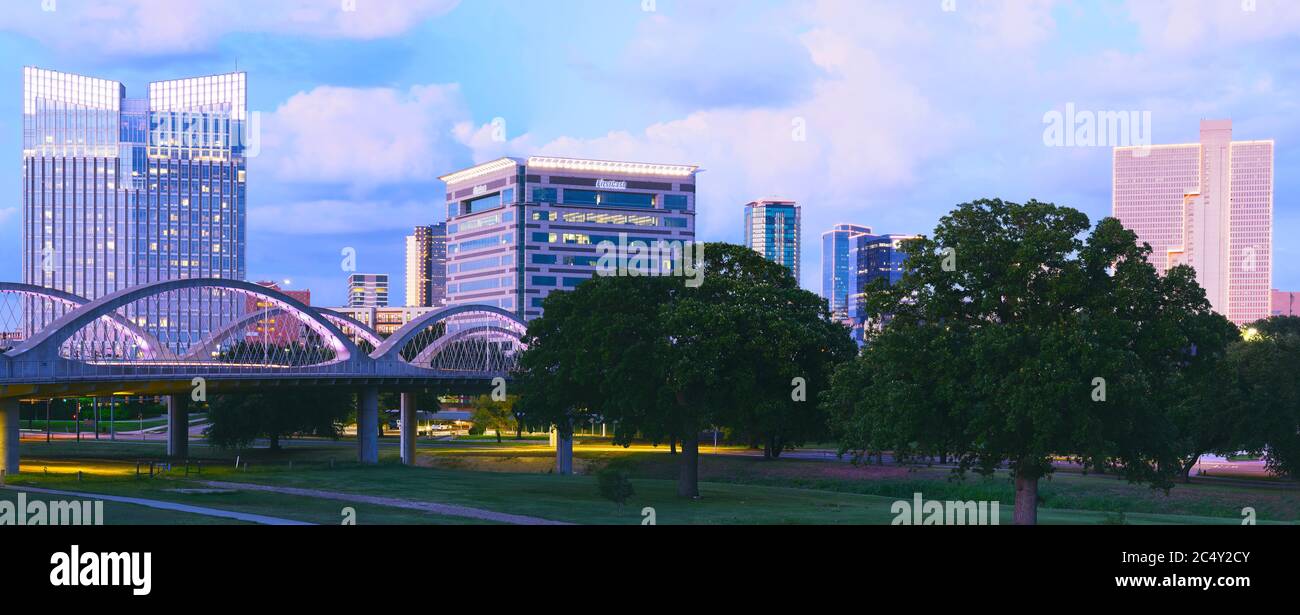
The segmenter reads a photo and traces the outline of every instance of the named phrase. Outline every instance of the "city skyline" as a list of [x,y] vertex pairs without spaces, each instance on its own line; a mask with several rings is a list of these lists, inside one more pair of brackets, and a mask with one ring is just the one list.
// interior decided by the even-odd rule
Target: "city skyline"
[[[926,3],[864,6],[853,2],[756,3],[750,9],[660,2],[655,12],[609,3],[558,3],[550,10],[488,2],[413,2],[383,19],[360,4],[353,14],[323,2],[316,20],[287,20],[276,7],[233,21],[213,4],[195,3],[208,26],[197,31],[168,6],[149,12],[150,23],[176,33],[131,44],[123,37],[75,36],[107,19],[68,3],[49,15],[36,4],[19,6],[0,32],[9,79],[0,79],[0,146],[18,149],[22,65],[107,77],[137,91],[148,82],[189,75],[249,72],[249,111],[260,112],[261,154],[250,159],[248,279],[286,279],[315,290],[319,305],[345,304],[340,250],[355,248],[358,270],[391,272],[402,283],[404,236],[412,227],[441,221],[438,175],[508,154],[542,153],[621,160],[688,160],[706,169],[697,225],[700,239],[743,243],[734,207],[756,194],[780,193],[805,204],[804,224],[817,233],[842,220],[928,234],[941,215],[960,202],[993,196],[1020,201],[1033,197],[1079,208],[1096,220],[1110,214],[1111,147],[1044,146],[1044,114],[1073,106],[1094,111],[1150,111],[1148,133],[1155,143],[1193,143],[1200,118],[1231,117],[1239,134],[1276,141],[1276,236],[1300,232],[1294,178],[1300,122],[1285,106],[1295,99],[1295,68],[1278,63],[1250,64],[1250,58],[1294,49],[1300,8],[1262,1],[1253,14],[1224,2],[1197,12],[1153,2],[1076,7],[1058,3],[966,3],[950,14]],[[512,50],[581,12],[605,25],[593,40],[568,43],[577,53],[602,60],[511,63]],[[603,95],[555,108],[501,95],[507,81],[526,91],[541,87],[596,88]],[[0,242],[0,264],[19,280],[20,204],[0,202],[0,224],[11,235]],[[1297,248],[1277,242],[1273,287],[1300,288],[1300,272],[1289,266]],[[957,59],[961,79],[936,80],[934,73],[902,70],[937,55]],[[731,20],[767,37],[706,36],[702,23]],[[821,250],[804,253],[802,286],[820,291]],[[870,36],[870,23],[906,22],[917,30],[907,39]],[[468,34],[489,25],[501,31],[502,52],[488,52]],[[1224,38],[1214,55],[1185,42],[1195,35]],[[0,175],[0,194],[20,195],[19,173]],[[144,12],[118,13],[124,33],[145,22]],[[447,62],[445,50],[470,49],[467,62]],[[988,36],[977,25],[993,24],[1018,36]],[[680,49],[655,46],[657,40],[676,40]],[[980,97],[953,96],[976,85]],[[919,47],[924,40],[940,41],[931,52]]]

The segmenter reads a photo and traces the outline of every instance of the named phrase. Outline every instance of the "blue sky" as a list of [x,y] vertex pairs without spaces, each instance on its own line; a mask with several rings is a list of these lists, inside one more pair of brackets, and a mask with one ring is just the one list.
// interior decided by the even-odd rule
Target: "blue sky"
[[[242,69],[249,73],[249,106],[261,116],[261,154],[249,161],[249,277],[292,281],[292,288],[310,288],[318,305],[340,304],[345,294],[340,250],[356,248],[359,269],[402,276],[402,238],[411,226],[443,219],[440,174],[502,155],[550,154],[701,165],[698,231],[703,239],[739,242],[743,203],[765,195],[795,198],[804,204],[804,286],[820,291],[820,232],[838,221],[866,224],[881,232],[928,232],[953,205],[981,197],[1048,200],[1082,209],[1096,221],[1110,211],[1110,148],[1047,146],[1043,142],[1044,114],[1072,103],[1081,111],[1149,111],[1154,143],[1195,141],[1201,118],[1232,118],[1237,139],[1276,139],[1274,287],[1300,290],[1294,237],[1300,230],[1296,168],[1300,160],[1300,3],[1283,0],[987,1],[973,0],[370,0],[328,0],[123,0],[116,2],[56,1],[48,12],[39,0],[13,0],[0,27],[0,151],[12,152],[10,171],[0,176],[0,279],[19,279],[21,66],[32,65],[120,80],[138,97],[149,81]],[[504,121],[506,140],[492,139],[493,120]]]

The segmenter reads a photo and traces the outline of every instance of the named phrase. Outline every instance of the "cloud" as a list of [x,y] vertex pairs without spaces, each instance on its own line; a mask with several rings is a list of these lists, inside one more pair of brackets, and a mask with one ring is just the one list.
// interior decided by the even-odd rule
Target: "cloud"
[[1181,54],[1184,58],[1223,54],[1223,49],[1243,43],[1253,43],[1280,38],[1295,38],[1300,30],[1300,3],[1287,0],[1129,0],[1126,5],[1131,18],[1138,26],[1141,40],[1150,51]]
[[262,153],[252,164],[267,169],[278,181],[339,184],[363,187],[403,182],[432,181],[452,167],[460,146],[452,129],[468,115],[459,87],[454,84],[415,85],[405,91],[389,88],[351,88],[324,86],[294,95],[262,121]]
[[112,4],[83,0],[55,0],[48,2],[55,10],[43,10],[48,3],[35,1],[7,4],[5,21],[0,28],[34,38],[46,44],[69,51],[85,52],[89,46],[97,53],[128,56],[145,56],[199,52],[210,48],[225,35],[236,33],[262,33],[357,39],[372,39],[402,34],[421,21],[444,14],[456,6],[460,0],[185,0],[120,0]]
[[260,233],[297,236],[332,235],[353,235],[377,232],[409,232],[416,225],[430,223],[436,216],[434,203],[427,201],[351,200],[323,200],[264,205],[250,208],[248,226]]
[[0,225],[8,224],[10,220],[16,218],[19,214],[19,209],[15,207],[10,207],[8,208],[0,208]]

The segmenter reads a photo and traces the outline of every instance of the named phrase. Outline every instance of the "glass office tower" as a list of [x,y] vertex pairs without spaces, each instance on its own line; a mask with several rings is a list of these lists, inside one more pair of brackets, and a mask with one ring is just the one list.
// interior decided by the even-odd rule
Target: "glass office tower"
[[449,305],[475,304],[499,307],[529,320],[541,316],[543,300],[551,293],[572,289],[596,274],[602,242],[653,243],[694,241],[696,166],[591,160],[535,156],[527,158],[500,158],[440,177],[447,184],[447,293]]
[[[95,299],[127,287],[170,279],[208,277],[245,278],[245,154],[247,111],[244,72],[150,83],[147,98],[129,98],[120,82],[30,67],[23,70],[23,277],[23,281]],[[187,291],[133,304],[126,315],[178,351],[243,312],[243,300],[206,291]],[[28,330],[38,329],[56,315],[27,310]]]
[[446,223],[439,223],[432,225],[415,227],[413,234],[406,237],[406,253],[405,306],[410,307],[438,307],[446,304]]
[[854,255],[854,249],[858,238],[872,235],[873,231],[870,227],[840,223],[822,235],[822,296],[827,300],[833,315],[840,319],[848,318],[848,297],[857,292],[857,265]]
[[767,199],[751,202],[745,206],[745,245],[767,258],[790,269],[796,279],[800,280],[801,260],[801,234],[800,207],[795,201]]

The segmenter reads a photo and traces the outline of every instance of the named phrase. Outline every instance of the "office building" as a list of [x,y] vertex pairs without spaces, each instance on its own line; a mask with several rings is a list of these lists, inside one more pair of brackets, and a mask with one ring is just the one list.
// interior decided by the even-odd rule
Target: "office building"
[[321,308],[329,311],[349,317],[362,323],[373,329],[383,338],[391,335],[413,320],[438,309],[434,307],[372,307],[353,307]]
[[[243,279],[245,275],[245,211],[246,75],[235,73],[149,83],[145,98],[129,98],[121,82],[31,67],[23,69],[22,167],[23,197],[22,281],[95,299],[127,287],[171,279],[208,277]],[[239,314],[245,304],[238,298],[207,291],[189,291],[141,301],[126,308],[126,315],[178,352]],[[41,328],[58,314],[29,305],[24,326],[28,331]]]
[[1161,273],[1181,263],[1193,266],[1213,308],[1240,326],[1269,315],[1271,302],[1274,145],[1271,140],[1233,141],[1231,120],[1204,120],[1200,126],[1200,140],[1196,143],[1115,148],[1113,155],[1113,215],[1153,249],[1150,259]]
[[434,225],[415,227],[413,234],[406,237],[406,272],[405,305],[409,307],[422,307],[441,306],[446,303],[446,223],[439,223]]
[[887,286],[892,286],[901,280],[905,272],[907,258],[902,243],[908,240],[917,239],[918,235],[885,234],[881,235],[861,235],[856,238],[851,257],[856,269],[856,290],[848,296],[847,311],[855,339],[862,342],[864,326],[880,326],[888,322],[889,315],[874,322],[868,312],[867,302],[872,288],[881,280]]
[[745,245],[767,258],[790,269],[796,279],[800,279],[801,267],[801,215],[800,206],[794,201],[782,199],[764,199],[749,203],[745,206],[744,225]]
[[841,319],[848,317],[848,304],[849,296],[857,293],[857,264],[854,258],[854,251],[858,238],[872,235],[872,229],[864,226],[840,223],[822,235],[822,295],[828,302],[832,314]]
[[1274,289],[1271,293],[1271,305],[1270,316],[1300,316],[1300,292],[1295,292],[1281,291]]
[[[287,346],[293,344],[305,344],[310,334],[306,329],[306,325],[295,316],[280,311],[278,304],[248,295],[245,300],[245,313],[251,317],[255,311],[264,313],[244,333],[244,339],[249,343],[276,346]],[[258,281],[258,285],[277,291],[293,298],[307,305],[311,305],[311,291],[306,289],[294,290],[283,289],[279,283],[268,281]]]
[[351,274],[348,279],[348,307],[364,308],[383,307],[388,307],[389,281],[389,274]]
[[603,241],[616,245],[694,241],[697,166],[641,163],[535,156],[527,158],[501,158],[442,176],[447,186],[447,296],[450,305],[473,304],[496,306],[529,319],[542,315],[544,299],[552,292],[570,290],[595,275]]

